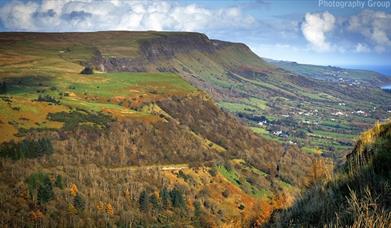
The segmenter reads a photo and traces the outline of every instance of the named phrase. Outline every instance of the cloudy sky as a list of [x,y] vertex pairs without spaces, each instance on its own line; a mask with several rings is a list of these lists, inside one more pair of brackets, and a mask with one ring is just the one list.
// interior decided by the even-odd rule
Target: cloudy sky
[[245,43],[260,56],[270,58],[325,65],[391,65],[391,0],[353,0],[349,1],[341,0],[332,1],[322,0],[259,0],[201,1],[197,0],[169,1],[73,0],[0,0],[0,31],[37,31],[52,32],[85,31],[120,30],[155,30],[178,31],[195,31],[205,33],[211,38]]

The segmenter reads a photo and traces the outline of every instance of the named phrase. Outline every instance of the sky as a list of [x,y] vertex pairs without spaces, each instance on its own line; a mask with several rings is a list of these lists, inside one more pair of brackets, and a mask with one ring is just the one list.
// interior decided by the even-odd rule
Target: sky
[[301,63],[342,66],[348,65],[373,67],[380,66],[391,66],[391,0],[256,0],[217,0],[213,1],[187,0],[149,1],[111,0],[0,0],[0,31],[74,32],[83,31],[124,30],[136,31],[145,30],[188,31],[205,33],[209,38],[244,43],[260,56],[280,60],[295,61]]

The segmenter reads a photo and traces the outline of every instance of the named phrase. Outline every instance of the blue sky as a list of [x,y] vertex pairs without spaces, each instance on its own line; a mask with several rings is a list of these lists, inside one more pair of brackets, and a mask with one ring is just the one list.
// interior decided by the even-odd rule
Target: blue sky
[[193,0],[173,1],[137,1],[103,0],[99,1],[85,0],[39,0],[35,1],[23,0],[0,0],[0,31],[37,31],[52,32],[85,31],[120,30],[155,30],[178,31],[193,31],[205,33],[211,38],[244,43],[260,56],[269,58],[325,65],[391,65],[391,0],[263,0],[197,1]]

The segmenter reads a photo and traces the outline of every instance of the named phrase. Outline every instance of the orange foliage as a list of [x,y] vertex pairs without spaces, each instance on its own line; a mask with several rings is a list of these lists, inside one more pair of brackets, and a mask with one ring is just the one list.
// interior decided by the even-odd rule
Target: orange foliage
[[261,212],[257,217],[255,221],[252,225],[254,227],[260,227],[266,222],[267,222],[271,215],[273,211],[273,204],[272,206],[269,202],[262,200],[259,203],[260,210]]
[[70,193],[74,198],[78,193],[78,189],[76,185],[74,184],[72,184],[70,188]]
[[104,211],[105,210],[105,206],[103,202],[101,201],[99,201],[96,206],[97,210],[100,211]]
[[263,200],[259,201],[257,206],[258,207],[254,209],[261,212],[258,214],[253,224],[252,223],[252,227],[260,227],[269,220],[274,210],[278,209],[282,209],[288,207],[291,203],[288,197],[285,193],[281,193],[281,194],[276,195],[271,202]]
[[107,203],[105,209],[106,213],[110,216],[114,216],[112,215],[114,214],[112,205],[109,203]]
[[30,215],[32,220],[36,222],[37,221],[42,220],[44,216],[42,212],[39,210],[34,210],[36,211],[32,211]]
[[280,209],[285,208],[290,205],[289,204],[287,197],[285,193],[281,193],[276,196],[272,202],[272,205],[274,209]]

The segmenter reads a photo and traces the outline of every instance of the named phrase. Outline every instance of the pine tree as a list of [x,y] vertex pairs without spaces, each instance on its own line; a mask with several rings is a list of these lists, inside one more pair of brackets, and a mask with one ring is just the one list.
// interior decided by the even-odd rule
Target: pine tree
[[145,190],[142,192],[141,193],[139,199],[140,210],[144,212],[148,212],[149,207],[148,203],[149,205],[149,196]]
[[154,193],[150,195],[150,202],[153,207],[153,208],[158,210],[160,209],[160,205],[157,197],[156,194],[154,194]]
[[0,88],[0,94],[6,94],[7,92],[7,87],[6,82],[2,82]]
[[21,143],[18,149],[18,159],[22,159],[26,157],[29,158],[30,151],[30,147],[29,143],[30,144],[28,140],[24,139]]
[[84,210],[85,206],[85,201],[81,195],[79,194],[77,194],[74,198],[73,204],[76,209],[80,212],[82,212]]
[[197,227],[201,227],[201,223],[200,221],[202,212],[201,207],[201,205],[199,201],[195,201],[194,204],[194,226]]
[[185,201],[182,192],[176,188],[173,188],[170,194],[173,207],[180,208],[185,208]]
[[65,188],[64,187],[63,180],[61,175],[57,175],[55,182],[55,186],[61,189]]
[[195,201],[194,204],[194,208],[195,208],[194,212],[194,216],[197,218],[199,218],[201,215],[202,214],[201,205],[199,201]]
[[162,207],[165,209],[169,208],[169,205],[171,200],[169,192],[167,188],[166,187],[162,187],[164,188],[160,191],[160,196],[162,203]]
[[52,184],[48,176],[45,176],[43,180],[38,189],[37,198],[40,203],[45,203],[49,201],[53,198],[54,195],[52,187]]

